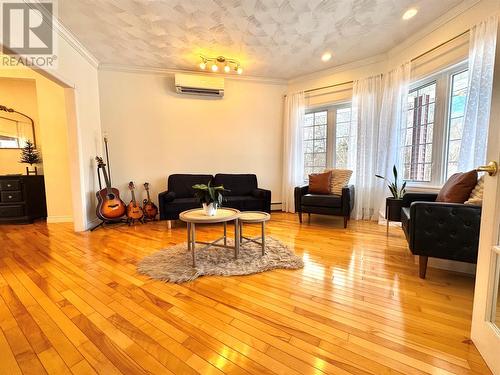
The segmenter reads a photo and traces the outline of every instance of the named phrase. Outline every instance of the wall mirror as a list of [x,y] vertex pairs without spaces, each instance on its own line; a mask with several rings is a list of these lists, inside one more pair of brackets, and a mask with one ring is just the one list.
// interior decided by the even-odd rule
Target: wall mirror
[[36,148],[34,125],[33,120],[28,116],[13,109],[0,105],[0,149],[19,149],[24,147],[27,140],[31,140]]

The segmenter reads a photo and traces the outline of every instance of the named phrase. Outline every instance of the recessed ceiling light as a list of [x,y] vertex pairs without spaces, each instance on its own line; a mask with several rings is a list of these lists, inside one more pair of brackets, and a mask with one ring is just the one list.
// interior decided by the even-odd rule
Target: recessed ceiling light
[[323,62],[327,62],[328,61],[332,58],[332,54],[330,52],[326,52],[322,55],[321,59]]
[[410,8],[403,14],[402,19],[404,20],[408,20],[414,17],[418,12],[419,11],[415,8]]

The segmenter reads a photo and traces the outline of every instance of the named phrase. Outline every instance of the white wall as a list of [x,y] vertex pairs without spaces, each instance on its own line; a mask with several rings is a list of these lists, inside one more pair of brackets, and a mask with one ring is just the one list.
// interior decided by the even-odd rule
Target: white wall
[[157,193],[166,189],[166,176],[175,173],[256,173],[260,187],[272,190],[272,202],[281,202],[282,151],[281,147],[283,94],[287,90],[285,85],[230,79],[225,79],[225,95],[223,99],[199,97],[175,94],[173,75],[101,70],[99,76],[102,130],[108,134],[110,146],[111,170],[114,185],[119,188],[127,201],[131,199],[126,186],[131,179],[139,186],[146,181],[151,183],[152,199],[157,200]]
[[68,126],[68,137],[70,156],[69,161],[74,225],[75,231],[82,231],[91,227],[96,221],[95,209],[96,205],[95,191],[97,186],[94,157],[102,152],[99,104],[99,90],[98,85],[97,62],[80,43],[61,26],[57,25],[57,43],[58,69],[39,72],[65,88],[66,111]]

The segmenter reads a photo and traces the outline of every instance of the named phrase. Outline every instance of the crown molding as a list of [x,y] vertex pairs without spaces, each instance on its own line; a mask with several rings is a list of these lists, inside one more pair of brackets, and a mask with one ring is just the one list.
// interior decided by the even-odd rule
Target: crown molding
[[[395,56],[413,46],[417,42],[423,39],[439,29],[483,1],[484,0],[464,0],[464,1],[450,10],[427,25],[422,29],[404,40],[396,46],[386,52],[389,58]],[[464,25],[464,30],[469,26]]]
[[208,75],[222,77],[226,79],[233,80],[262,83],[278,85],[287,85],[289,80],[277,78],[271,78],[255,76],[233,75],[215,73],[211,73],[189,70],[175,69],[152,67],[130,65],[112,64],[100,63],[97,70],[142,74],[167,75],[172,75],[178,73],[196,75]]
[[288,80],[289,85],[300,83],[306,81],[323,78],[327,76],[351,70],[378,63],[383,62],[387,60],[387,53],[383,53],[377,55],[336,66],[322,70],[307,74],[295,77]]
[[[70,46],[90,63],[93,67],[97,68],[99,64],[98,60],[78,39],[68,28],[66,28],[58,17],[58,13],[57,2],[54,2],[56,11],[50,15],[52,18],[52,26],[55,30]],[[42,2],[39,0],[22,0],[28,5],[39,4]],[[36,9],[44,13],[46,13],[45,7],[37,7]]]
[[61,37],[77,52],[89,62],[93,67],[97,69],[99,65],[99,61],[77,38],[71,31],[63,25],[59,19],[55,19],[54,23],[56,30]]

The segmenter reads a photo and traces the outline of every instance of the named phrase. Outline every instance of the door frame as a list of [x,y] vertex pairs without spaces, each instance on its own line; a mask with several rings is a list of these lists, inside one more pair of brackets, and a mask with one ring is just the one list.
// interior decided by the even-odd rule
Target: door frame
[[[493,177],[486,174],[484,190],[484,202],[481,216],[481,230],[477,266],[471,333],[471,338],[482,356],[494,374],[500,374],[500,358],[498,350],[500,346],[500,329],[491,322],[492,304],[494,298],[493,293],[497,293],[493,286],[498,282],[494,279],[496,272],[496,260],[500,255],[495,253],[493,247],[499,244],[500,226],[500,173]],[[500,27],[497,33],[497,46],[495,58],[495,69],[494,74],[487,149],[487,161],[495,160],[500,163]]]

